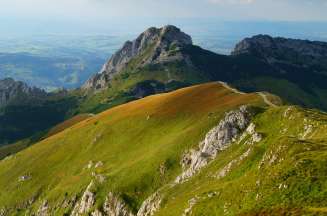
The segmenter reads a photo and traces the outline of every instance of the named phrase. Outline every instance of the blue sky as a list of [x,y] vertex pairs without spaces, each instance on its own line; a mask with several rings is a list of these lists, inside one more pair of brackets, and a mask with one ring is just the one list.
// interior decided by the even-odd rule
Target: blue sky
[[126,18],[133,17],[164,17],[169,18],[192,17],[215,17],[224,20],[270,20],[274,21],[278,20],[297,21],[307,21],[322,20],[327,21],[327,0],[0,0],[0,18],[13,19],[24,19],[29,18],[34,19],[38,18],[49,19],[92,20],[105,20],[122,17]]

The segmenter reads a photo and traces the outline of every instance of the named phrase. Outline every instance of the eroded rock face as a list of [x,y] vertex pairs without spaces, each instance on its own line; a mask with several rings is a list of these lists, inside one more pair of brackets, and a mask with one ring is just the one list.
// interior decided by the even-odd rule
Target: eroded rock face
[[229,147],[231,143],[237,139],[247,127],[250,122],[251,115],[246,106],[242,106],[239,110],[228,112],[218,125],[208,132],[205,138],[199,145],[199,150],[191,150],[189,154],[184,155],[181,163],[184,169],[183,173],[179,176],[177,178],[175,181],[177,183],[183,182],[192,176],[216,157],[217,153]]
[[6,216],[6,209],[2,208],[0,208],[0,216]]
[[94,185],[94,183],[95,182],[91,181],[84,193],[80,201],[75,206],[71,214],[72,216],[76,216],[84,214],[89,212],[94,205],[95,203],[95,195],[91,190]]
[[101,211],[97,210],[96,210],[90,214],[92,215],[90,216],[103,216],[103,213]]
[[161,201],[162,199],[159,193],[157,192],[156,192],[147,199],[144,201],[137,214],[137,216],[150,216],[154,215],[154,214],[160,207]]
[[[93,216],[134,216],[133,214],[128,208],[125,202],[111,192],[110,192],[106,198],[104,203],[101,209],[98,209],[94,210],[95,205],[96,201],[96,196],[94,192],[92,192],[92,188],[93,188],[95,184],[93,180],[88,186],[83,194],[82,198],[80,200],[75,206],[71,214],[73,216],[78,216],[82,215],[89,214]],[[92,212],[90,211],[93,210]]]
[[182,215],[183,216],[188,216],[192,214],[192,209],[194,205],[198,202],[198,197],[195,197],[191,199],[188,201],[189,206],[187,206],[189,207],[185,209]]
[[49,215],[48,211],[49,205],[48,207],[48,202],[46,199],[39,208],[37,212],[37,216],[47,216]]
[[126,204],[112,193],[109,193],[106,199],[103,207],[104,213],[104,215],[113,216],[134,216],[129,210]]
[[250,145],[261,141],[263,138],[261,134],[256,131],[256,125],[253,123],[251,123],[247,128],[242,135],[239,140],[239,143],[244,140],[247,136],[250,136],[249,139],[246,140],[245,144],[250,144]]
[[[128,62],[133,58],[140,55],[146,51],[151,47],[151,51],[145,57],[144,55],[140,66],[150,64],[173,61],[180,60],[184,59],[182,55],[179,51],[183,46],[187,45],[192,44],[192,40],[190,36],[182,32],[181,30],[174,26],[166,26],[162,28],[150,28],[141,34],[138,38],[133,41],[127,41],[122,48],[113,55],[110,59],[103,67],[101,71],[86,82],[82,88],[88,90],[93,89],[102,89],[107,87],[108,83],[113,77],[114,75],[118,73],[126,67]],[[175,53],[172,56],[171,50]]]

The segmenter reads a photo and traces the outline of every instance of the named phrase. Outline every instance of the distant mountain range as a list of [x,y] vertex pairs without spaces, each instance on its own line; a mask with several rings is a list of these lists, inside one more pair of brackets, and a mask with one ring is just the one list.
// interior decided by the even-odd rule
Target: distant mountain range
[[[281,38],[275,38],[265,35],[260,35],[245,39],[237,45],[231,55],[220,55],[193,45],[189,36],[172,26],[168,26],[161,29],[152,28],[144,32],[133,42],[127,42],[104,66],[102,70],[83,85],[83,89],[107,89],[105,95],[98,97],[105,101],[106,94],[112,95],[111,91],[123,91],[125,98],[134,96],[135,89],[128,91],[125,85],[114,86],[121,82],[128,77],[130,88],[138,88],[137,92],[143,92],[143,97],[147,95],[147,89],[150,93],[154,91],[161,92],[175,87],[216,80],[225,81],[245,91],[267,91],[278,95],[286,101],[312,108],[327,109],[326,95],[327,67],[326,61],[327,43]],[[148,85],[151,80],[156,82],[159,87],[155,89]],[[145,86],[143,90],[138,89],[143,81]]]
[[0,108],[5,106],[11,103],[11,104],[18,103],[20,104],[25,102],[34,98],[40,98],[45,97],[48,95],[44,91],[35,87],[30,87],[26,84],[22,82],[18,81],[14,81],[13,79],[9,78],[1,80],[0,81]]
[[[55,121],[50,121],[43,126],[39,125],[38,129],[46,129],[51,125],[79,113],[97,113],[117,105],[153,94],[170,91],[190,85],[212,81],[224,81],[244,91],[250,92],[259,91],[266,91],[278,95],[287,103],[291,103],[313,108],[327,110],[327,88],[325,84],[327,80],[326,43],[280,38],[275,38],[265,35],[260,35],[245,39],[237,45],[231,55],[220,55],[203,49],[192,44],[191,37],[174,26],[166,26],[162,28],[151,28],[147,30],[134,40],[126,42],[123,47],[113,55],[100,72],[91,77],[81,88],[62,94],[55,93],[50,96],[42,97],[42,104],[51,105],[47,102],[50,97],[52,109],[56,110]],[[17,134],[17,138],[25,137],[31,133]],[[61,108],[56,108],[54,101],[59,101]],[[2,101],[7,101],[7,96],[2,96]],[[33,107],[40,102],[28,104]],[[16,125],[24,125],[18,121]],[[2,134],[7,137],[8,132]],[[7,107],[6,112],[11,114]]]
[[67,112],[72,108],[76,100],[69,96],[65,90],[51,93],[48,93],[41,89],[34,87],[30,87],[26,84],[20,81],[14,81],[11,77],[0,81],[0,145],[12,143],[20,139],[27,138],[35,135],[38,137],[45,130],[63,121],[66,117]]

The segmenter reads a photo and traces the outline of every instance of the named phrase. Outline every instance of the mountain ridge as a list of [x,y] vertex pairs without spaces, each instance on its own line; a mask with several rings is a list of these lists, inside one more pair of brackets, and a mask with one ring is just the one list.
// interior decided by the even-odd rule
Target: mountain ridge
[[[327,79],[327,64],[325,60],[327,49],[326,43],[313,41],[283,38],[279,37],[275,38],[267,35],[258,35],[251,38],[247,38],[238,43],[230,55],[220,55],[193,45],[191,38],[175,26],[167,26],[159,29],[153,28],[148,29],[132,42],[126,42],[122,49],[118,51],[104,66],[100,72],[86,82],[82,88],[88,92],[101,92],[120,91],[126,101],[156,93],[172,90],[189,85],[212,81],[221,81],[226,82],[246,92],[259,91],[271,92],[288,102],[311,108],[327,109],[327,103],[324,102],[327,97],[327,89],[325,83]],[[161,42],[159,35],[164,28],[172,29],[174,37],[182,41],[176,50],[173,41],[168,41],[171,45],[165,44],[164,49],[156,49]],[[143,40],[144,35],[150,35],[152,45],[143,46],[132,53],[133,46]],[[129,89],[110,86],[118,81],[122,84],[127,79],[131,85]],[[151,58],[161,56],[170,56],[167,61]],[[126,58],[121,54],[130,52]],[[115,66],[115,61],[123,63]],[[174,87],[170,87],[170,82],[174,83]],[[132,81],[135,77],[140,81]],[[92,110],[82,108],[87,112]],[[99,85],[96,89],[97,81]]]
[[34,87],[29,87],[26,83],[19,81],[15,81],[14,79],[10,78],[6,78],[1,80],[0,81],[0,108],[3,107],[16,100],[22,99],[23,100],[35,99],[39,99],[47,96],[47,94],[44,90]]
[[303,55],[322,58],[322,57],[326,57],[327,53],[327,42],[315,41],[297,39],[278,37],[273,37],[269,35],[264,35],[260,34],[244,39],[237,44],[236,43],[234,50],[230,53],[233,55],[238,55],[247,53],[263,55],[266,54],[268,55],[275,51],[279,54],[283,54],[280,50],[287,48],[295,52],[301,53]]
[[[30,132],[24,134],[20,129],[22,124],[25,132],[34,127],[33,134],[37,129],[47,130],[55,125],[76,115],[88,113],[98,113],[115,106],[151,95],[171,91],[188,86],[213,81],[223,81],[243,92],[267,92],[277,95],[287,103],[296,104],[311,108],[327,109],[327,90],[325,84],[327,80],[324,70],[324,63],[316,65],[318,60],[307,61],[305,66],[293,57],[286,60],[279,60],[280,56],[273,53],[268,55],[273,56],[276,60],[272,62],[267,60],[265,56],[252,54],[251,52],[237,53],[230,55],[220,55],[193,45],[191,37],[174,26],[167,26],[160,28],[150,28],[138,36],[134,41],[128,42],[106,63],[101,71],[93,76],[85,85],[79,89],[52,95],[43,101],[27,105],[17,103],[13,106],[9,106],[4,115],[0,115],[0,122],[8,127],[0,128],[4,131],[0,137],[4,139],[1,143],[10,143],[34,135]],[[42,120],[32,119],[35,115],[33,109],[43,113],[43,119],[47,119],[48,124]],[[262,37],[274,40],[271,36],[257,36],[252,39],[245,39],[245,41],[255,41]],[[288,39],[277,39],[276,43],[281,40],[287,43]],[[278,53],[284,54],[284,46]],[[261,43],[255,46],[260,50]],[[294,40],[298,43],[302,43],[302,40]],[[12,127],[10,122],[16,122]],[[38,122],[32,128],[30,125]],[[303,41],[304,44],[312,42]],[[13,132],[15,134],[6,137]],[[29,125],[26,129],[24,125]]]
[[[56,215],[129,216],[224,215],[228,216],[281,215],[317,215],[326,213],[327,201],[326,197],[327,119],[326,113],[294,106],[283,105],[278,97],[262,91],[276,92],[285,99],[308,105],[317,92],[321,94],[317,101],[324,97],[324,62],[317,66],[314,55],[310,65],[301,65],[306,56],[293,59],[298,50],[283,53],[286,47],[278,44],[279,39],[260,36],[241,42],[233,55],[227,56],[213,53],[192,44],[192,40],[176,27],[168,26],[160,29],[150,28],[133,42],[129,42],[109,60],[101,72],[89,80],[83,88],[52,96],[40,104],[34,104],[9,106],[6,115],[0,115],[1,125],[12,127],[9,123],[18,118],[15,126],[28,123],[14,132],[33,129],[30,134],[42,131],[40,138],[34,139],[34,143],[18,143],[19,152],[8,148],[9,155],[0,162],[0,215],[34,215],[39,216]],[[257,51],[271,50],[272,45],[278,47],[271,52],[250,53],[253,45]],[[34,127],[35,120],[33,115],[37,114],[37,120],[45,121]],[[6,128],[0,127],[0,133],[9,134]],[[68,114],[75,117],[64,121]],[[275,60],[267,59],[266,53]],[[56,124],[50,131],[45,130]],[[282,61],[290,57],[288,62]]]
[[20,81],[16,81],[11,78],[0,80],[0,147],[8,144],[12,144],[19,140],[28,139],[35,141],[36,137],[38,137],[48,129],[65,119],[69,111],[76,105],[76,101],[73,97],[69,96],[69,92],[64,90],[50,93],[36,87],[31,87],[25,83]]
[[[169,25],[161,28],[152,27],[148,29],[144,32],[139,35],[135,40],[125,42],[122,48],[115,53],[103,67],[101,71],[93,77],[88,80],[82,87],[82,88],[87,90],[92,89],[101,89],[105,88],[107,83],[112,79],[114,75],[118,73],[125,68],[130,60],[135,56],[139,55],[147,49],[152,48],[153,52],[150,56],[146,56],[142,60],[141,64],[136,66],[143,66],[155,63],[159,63],[180,60],[184,57],[177,55],[178,49],[186,45],[192,44],[192,40],[191,37],[183,32],[178,28],[174,26]],[[173,56],[167,52],[170,48],[170,46],[174,46],[175,52]]]

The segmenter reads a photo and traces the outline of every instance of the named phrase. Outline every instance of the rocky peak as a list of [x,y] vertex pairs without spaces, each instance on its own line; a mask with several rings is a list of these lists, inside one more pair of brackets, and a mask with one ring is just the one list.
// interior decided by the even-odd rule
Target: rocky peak
[[42,90],[35,87],[31,87],[29,86],[25,83],[20,81],[16,81],[11,78],[6,78],[2,80],[0,80],[0,107],[6,106],[7,104],[16,99],[20,97],[24,97],[25,100],[27,96],[29,98],[35,97],[39,97],[45,95],[46,93]]
[[[102,70],[87,81],[82,88],[85,89],[101,89],[105,88],[114,75],[126,68],[130,60],[143,54],[146,53],[139,62],[138,68],[145,65],[178,60],[183,59],[182,53],[178,52],[183,46],[192,44],[192,40],[191,37],[183,32],[179,28],[169,25],[159,28],[151,27],[137,37],[135,40],[126,42],[121,49],[116,52],[103,67]],[[173,49],[175,51],[173,55],[169,51]]]
[[284,62],[297,63],[300,61],[307,62],[313,62],[311,63],[319,62],[327,57],[327,43],[325,42],[311,41],[307,40],[291,39],[279,37],[272,37],[268,35],[259,35],[247,38],[238,43],[232,53],[232,55],[250,54],[260,58],[263,58],[269,62],[284,61]]
[[237,44],[232,52],[232,55],[246,54],[247,53],[251,54],[259,49],[266,48],[275,48],[274,40],[271,36],[267,35],[258,35],[250,38],[246,38]]

